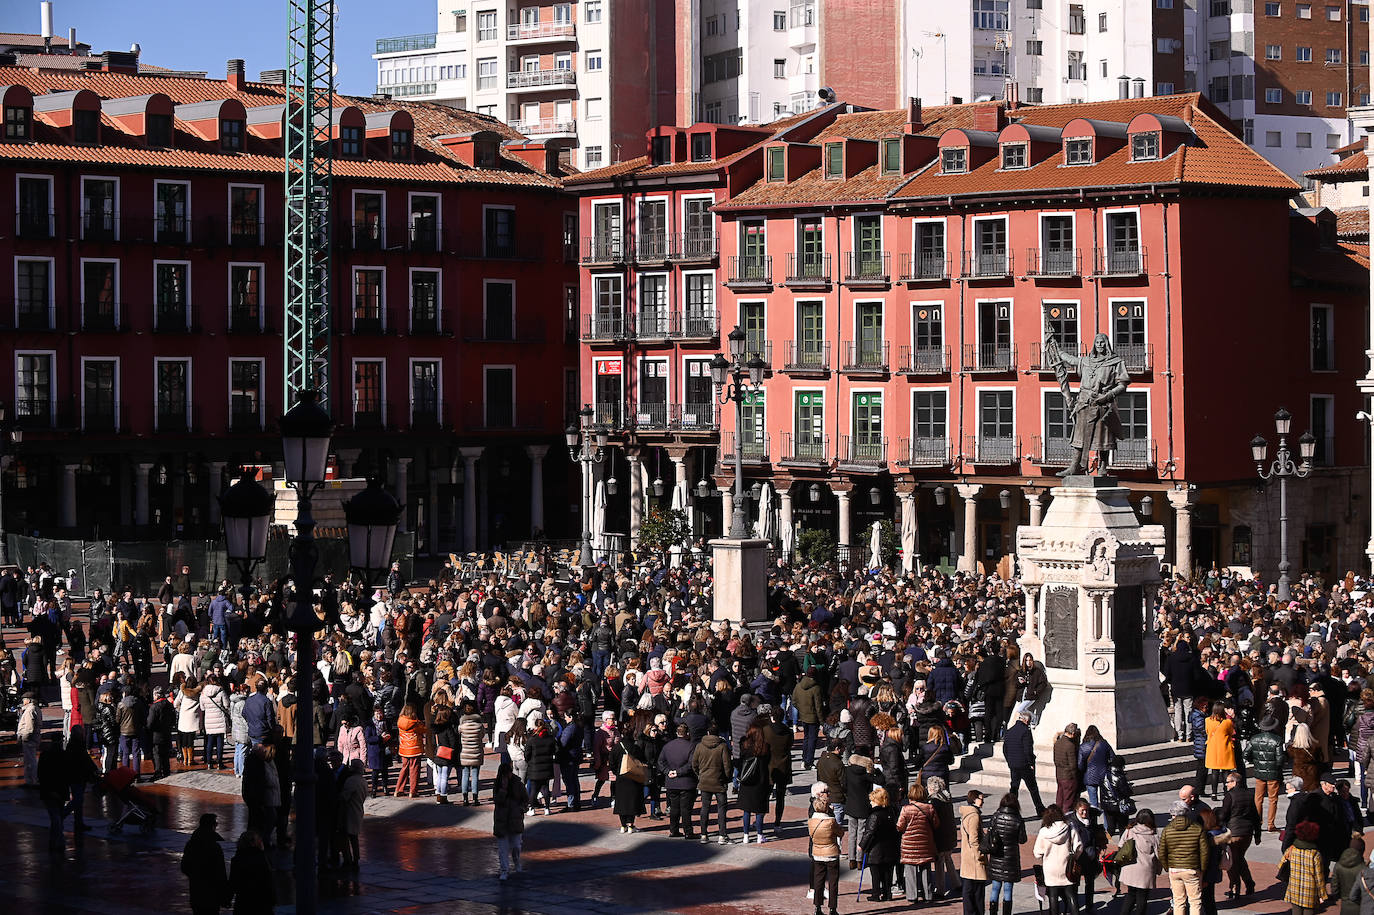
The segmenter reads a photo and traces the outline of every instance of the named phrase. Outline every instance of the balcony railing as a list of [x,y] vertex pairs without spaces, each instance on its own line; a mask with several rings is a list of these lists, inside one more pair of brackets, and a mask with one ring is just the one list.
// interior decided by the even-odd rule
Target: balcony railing
[[675,234],[670,256],[675,260],[686,262],[713,262],[719,255],[717,233],[709,230],[698,230],[689,232]]
[[413,336],[433,336],[444,333],[440,312],[433,310],[427,310],[422,312],[412,311],[410,318],[409,334]]
[[665,308],[658,308],[649,310],[641,310],[636,316],[636,337],[641,340],[650,339],[667,339],[670,335],[671,324],[669,311]]
[[864,340],[860,341],[847,341],[841,371],[848,373],[886,374],[889,370],[889,341],[882,341]]
[[88,399],[81,413],[81,430],[90,433],[117,433],[121,431],[121,404],[117,402],[107,403],[93,403]]
[[1043,278],[1068,278],[1080,276],[1082,272],[1081,253],[1077,248],[1051,249],[1030,248],[1027,253],[1028,261],[1028,275]]
[[675,431],[687,433],[696,432],[714,432],[718,427],[718,418],[715,404],[711,402],[687,402],[672,405],[670,411],[670,428]]
[[791,286],[810,286],[827,285],[831,283],[831,254],[803,254],[789,253],[787,257],[787,269],[784,284]]
[[911,467],[936,467],[948,465],[950,461],[948,438],[927,438],[915,437],[901,439],[900,447],[901,453],[900,465]]
[[189,223],[186,217],[175,215],[162,215],[154,218],[154,235],[157,243],[162,244],[184,245],[190,241]]
[[968,279],[984,279],[1007,278],[1013,274],[1013,258],[1010,250],[982,251],[969,250],[965,252],[963,276]]
[[437,33],[424,33],[405,36],[377,39],[375,43],[375,53],[380,54],[395,53],[430,49],[436,47],[437,39]]
[[84,211],[82,215],[82,239],[89,241],[113,241],[117,235],[120,218],[118,212],[100,212]]
[[187,333],[191,328],[187,310],[184,304],[159,306],[155,308],[155,331],[159,333]]
[[119,321],[117,317],[118,311],[106,311],[94,310],[88,307],[82,313],[82,329],[86,331],[105,332],[113,332],[119,330]]
[[1111,453],[1109,465],[1114,468],[1143,470],[1155,466],[1155,446],[1152,439],[1120,439]]
[[55,418],[52,400],[47,398],[21,398],[14,401],[14,414],[13,419],[16,425],[26,428],[53,428]]
[[741,442],[734,432],[730,432],[723,435],[721,460],[728,463],[733,462],[736,456],[736,446],[739,445],[739,458],[744,463],[751,463],[758,464],[770,462],[769,439],[768,435],[748,437]]
[[1144,275],[1146,269],[1146,248],[1139,246],[1114,246],[1096,248],[1096,258],[1095,275],[1113,277],[1128,277]]
[[1039,464],[1050,467],[1061,467],[1069,465],[1073,456],[1073,449],[1069,439],[1061,436],[1035,436],[1032,450]]
[[235,308],[231,310],[228,332],[236,334],[257,334],[265,332],[261,312],[256,308],[251,310]]
[[669,260],[670,248],[670,236],[662,232],[646,232],[635,235],[634,256],[636,263],[645,264],[663,264]]
[[885,437],[870,434],[852,435],[842,435],[839,457],[839,464],[860,467],[881,467],[887,463],[887,441]]
[[[1043,342],[1036,341],[1031,344],[1028,369],[1035,372],[1046,373],[1054,371],[1054,367],[1051,363]],[[1078,376],[1078,368],[1074,366],[1068,366],[1068,374]],[[1076,350],[1071,355],[1080,355]],[[1061,344],[1060,351],[1065,348]]]
[[160,406],[156,412],[156,429],[159,433],[178,432],[186,432],[190,430],[190,425],[187,413],[184,409],[166,409]]
[[582,338],[586,341],[613,341],[629,339],[631,335],[623,313],[592,313],[584,316]]
[[624,237],[619,234],[607,234],[582,238],[582,247],[581,264],[586,265],[616,265],[624,262],[625,250]]
[[410,428],[419,431],[437,431],[451,428],[452,424],[448,402],[440,402],[436,397],[427,397],[419,400],[411,399],[409,406]]
[[228,244],[235,247],[253,247],[261,244],[263,237],[264,222],[256,217],[247,217],[237,216],[231,218],[228,230]]
[[347,233],[344,237],[351,239],[353,249],[360,251],[369,251],[378,250],[383,247],[384,232],[381,222],[368,222],[366,223],[348,223],[347,228]]
[[783,435],[780,463],[811,466],[827,466],[831,459],[828,436],[811,434],[799,436],[789,433]]
[[830,345],[829,341],[805,340],[800,341],[790,340],[784,342],[784,359],[782,372],[794,374],[827,374],[830,370]]
[[766,369],[771,369],[773,364],[772,349],[772,341],[752,338],[746,338],[742,358],[747,363],[757,356],[763,363]]
[[1144,374],[1152,371],[1152,344],[1122,344],[1114,347],[1116,354],[1121,357],[1128,372],[1134,374]]
[[24,208],[20,208],[17,212],[17,225],[19,238],[29,240],[45,240],[53,237],[53,212],[45,210],[35,211]]
[[671,335],[682,339],[697,340],[718,340],[720,321],[717,311],[689,310],[685,312],[674,311],[672,317]]
[[562,134],[575,134],[577,127],[575,120],[542,119],[531,121],[518,121],[512,122],[511,127],[518,132],[527,136],[538,136]]
[[570,69],[553,68],[547,69],[511,72],[507,76],[507,89],[532,88],[547,88],[568,87],[576,85],[576,76],[574,71]]
[[541,40],[556,39],[571,39],[575,37],[576,31],[575,25],[570,21],[554,22],[521,23],[508,25],[507,36],[509,41]]
[[408,251],[420,253],[431,253],[439,251],[441,247],[440,233],[437,226],[427,222],[410,225],[405,233]]
[[1010,465],[1019,462],[1019,440],[1014,436],[974,436],[970,438],[969,456],[974,464],[993,465]]
[[641,402],[634,405],[634,424],[637,429],[646,430],[667,430],[669,423],[669,406],[666,402],[660,403],[649,403]]
[[902,282],[933,282],[949,280],[949,260],[944,250],[913,253],[902,253],[901,258],[901,268],[899,278]]
[[624,419],[626,412],[622,404],[618,402],[598,402],[593,405],[593,415],[592,420],[593,424],[611,431],[622,430],[624,426]]
[[890,284],[891,278],[890,254],[885,252],[849,252],[846,256],[844,283],[851,286],[877,286]]
[[772,285],[772,255],[732,255],[729,260],[727,280],[727,285],[733,287],[767,287]]
[[948,346],[915,346],[905,345],[900,348],[898,373],[906,375],[935,375],[949,372],[950,351]]
[[1004,373],[1016,371],[1016,346],[1008,344],[966,344],[964,348],[963,371],[985,373]]

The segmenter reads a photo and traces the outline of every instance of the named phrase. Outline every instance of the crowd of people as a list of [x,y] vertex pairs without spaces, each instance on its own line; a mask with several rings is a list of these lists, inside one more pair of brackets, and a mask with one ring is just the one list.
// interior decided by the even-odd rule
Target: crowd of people
[[[792,825],[786,805],[799,771],[814,770],[806,825],[815,911],[837,912],[840,872],[860,869],[873,901],[933,902],[960,894],[966,915],[1012,915],[1012,889],[1030,863],[1037,893],[1054,915],[1093,910],[1097,882],[1106,878],[1126,915],[1142,913],[1149,890],[1167,876],[1176,910],[1215,912],[1217,883],[1238,899],[1257,891],[1244,855],[1276,827],[1279,787],[1288,797],[1281,842],[1287,899],[1301,913],[1333,892],[1358,893],[1341,875],[1363,867],[1362,831],[1374,756],[1371,602],[1353,576],[1329,586],[1304,576],[1284,606],[1270,589],[1220,573],[1164,585],[1151,626],[1161,645],[1161,701],[1168,703],[1178,740],[1192,746],[1197,772],[1164,817],[1136,806],[1126,767],[1095,722],[1068,725],[1054,738],[1054,802],[1041,798],[1031,729],[1051,689],[1042,663],[1017,646],[1024,606],[1015,580],[926,570],[914,576],[779,566],[770,573],[768,625],[752,632],[712,619],[709,571],[701,566],[590,569],[569,581],[540,576],[465,575],[448,563],[432,581],[409,587],[397,568],[377,590],[325,579],[318,593],[312,720],[296,718],[295,639],[283,626],[292,594],[282,582],[193,592],[189,568],[167,578],[156,597],[94,593],[88,621],[77,618],[62,578],[18,575],[0,578],[0,605],[12,593],[28,634],[18,658],[0,657],[0,671],[26,695],[18,727],[27,776],[51,812],[53,848],[61,848],[67,813],[80,836],[84,786],[123,767],[151,780],[194,768],[222,769],[238,777],[250,827],[238,843],[244,874],[258,868],[256,855],[291,840],[292,750],[297,728],[314,729],[319,866],[336,872],[357,868],[365,798],[390,795],[491,807],[501,881],[520,871],[525,818],[607,806],[624,834],[666,819],[668,836],[704,843],[766,843]],[[961,756],[999,746],[1013,777],[1002,797],[950,790]],[[40,704],[58,698],[64,725],[44,746]],[[214,872],[204,822],[186,873]],[[1029,843],[1020,798],[1024,785],[1040,827]]]

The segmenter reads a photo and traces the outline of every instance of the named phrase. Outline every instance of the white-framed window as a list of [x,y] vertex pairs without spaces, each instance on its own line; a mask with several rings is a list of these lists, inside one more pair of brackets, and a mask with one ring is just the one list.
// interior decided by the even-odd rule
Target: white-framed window
[[50,425],[55,415],[57,392],[54,364],[56,355],[54,351],[16,350],[15,357],[14,417],[18,420],[26,419]]
[[498,37],[499,30],[496,10],[484,10],[476,13],[478,42],[496,41]]
[[941,150],[941,174],[959,174],[966,173],[968,169],[968,147],[947,147]]
[[1026,42],[1026,54],[1029,56],[1043,56],[1043,40],[1029,39]]
[[120,284],[120,262],[116,259],[82,258],[80,262],[81,280],[82,329],[96,331],[111,331],[119,329],[121,317]]
[[192,305],[190,300],[191,292],[191,263],[186,261],[153,260],[154,313],[154,328],[160,331],[183,331],[188,329]]
[[1131,161],[1146,161],[1158,159],[1161,153],[1160,133],[1156,131],[1145,131],[1136,133],[1131,136]]
[[1331,90],[1326,93],[1326,106],[1340,108],[1343,103],[1343,93],[1338,90]]
[[154,430],[160,432],[185,432],[190,430],[193,398],[192,387],[192,360],[184,357],[154,357]]
[[[1342,145],[1340,133],[1326,133],[1326,149],[1337,149]],[[1367,194],[1367,184],[1366,187],[1366,196]]]
[[1264,14],[1268,17],[1279,17],[1281,14],[1281,2],[1274,2],[1264,2]]
[[1282,89],[1277,87],[1270,87],[1265,89],[1265,102],[1269,104],[1282,104]]
[[1296,3],[1297,19],[1311,19],[1311,3]]
[[603,66],[602,50],[596,50],[589,50],[585,52],[585,65],[584,69],[588,72],[598,72],[602,70]]
[[263,428],[264,412],[263,394],[265,370],[265,361],[260,358],[230,358],[228,369],[229,415],[230,431],[259,431]]
[[154,231],[156,240],[160,243],[185,244],[191,241],[191,183],[187,181],[154,180]]
[[264,328],[265,303],[263,299],[264,285],[263,278],[265,265],[261,263],[239,263],[231,262],[228,266],[228,330],[232,333],[258,333]]
[[1175,90],[1175,83],[1162,81],[1156,83],[1156,95],[1165,96],[1174,94]]
[[81,180],[81,192],[82,240],[118,241],[120,237],[120,178],[106,176],[83,176]]
[[1042,104],[1044,101],[1044,91],[1043,87],[1033,87],[1026,87],[1026,99],[1029,104]]
[[773,73],[774,77],[779,79],[786,78],[786,63],[785,59],[774,59],[773,64]]
[[1299,105],[1311,106],[1312,102],[1312,90],[1296,90],[1294,94],[1295,103]]
[[409,333],[414,334],[436,334],[443,331],[441,270],[435,268],[409,268]]
[[516,285],[514,280],[500,280],[488,279],[483,281],[483,336],[484,340],[511,341],[515,339],[516,319]]
[[81,429],[87,432],[111,432],[120,430],[121,393],[120,388],[120,358],[112,356],[82,356],[81,361],[81,391],[80,395]]
[[1339,48],[1326,48],[1326,64],[1341,64],[1343,61],[1343,51]]
[[1265,52],[1265,60],[1282,60],[1282,46],[1278,44],[1267,44]]
[[585,148],[584,153],[584,164],[587,169],[600,167],[603,163],[603,147],[599,145],[593,145]]
[[387,419],[385,359],[356,359],[352,360],[352,399],[354,427],[362,429],[380,429],[385,427]]
[[433,428],[439,426],[443,418],[443,403],[442,364],[441,359],[427,358],[410,358],[409,391],[410,427]]
[[386,317],[386,268],[379,266],[355,266],[352,271],[352,333],[385,333],[387,324]]
[[1315,372],[1331,372],[1336,370],[1334,322],[1334,307],[1326,304],[1312,304],[1310,308],[1310,369]]
[[773,12],[773,27],[774,31],[785,31],[787,28],[787,12],[778,10]]
[[1336,22],[1341,21],[1342,13],[1340,6],[1326,6],[1326,17],[1328,21]]
[[14,260],[15,270],[15,287],[14,328],[18,330],[50,330],[54,328],[55,312],[55,261],[54,257],[16,256]]
[[257,245],[263,242],[265,191],[264,185],[232,184],[228,186],[228,204],[229,240],[231,245]]
[[1295,60],[1298,62],[1312,62],[1312,48],[1309,46],[1297,46],[1295,49]]
[[55,231],[52,175],[18,174],[16,178],[16,237],[27,239],[52,239]]
[[517,419],[516,412],[516,366],[508,364],[504,365],[483,365],[483,426],[488,429],[504,429],[515,428]]
[[598,121],[603,119],[604,115],[604,100],[599,97],[591,97],[584,100],[584,116],[587,121]]
[[973,0],[973,28],[978,29],[996,31],[1007,31],[1010,23],[1009,0]]
[[499,76],[499,61],[495,58],[484,58],[477,61],[477,91],[496,89]]
[[583,0],[585,20],[588,23],[600,23],[602,20],[602,0]]

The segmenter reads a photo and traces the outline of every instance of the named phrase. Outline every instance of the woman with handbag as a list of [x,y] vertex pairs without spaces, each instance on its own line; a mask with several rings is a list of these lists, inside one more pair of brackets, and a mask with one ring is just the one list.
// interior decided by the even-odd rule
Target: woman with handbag
[[807,825],[812,863],[812,877],[811,884],[815,906],[815,915],[822,915],[822,898],[829,900],[829,915],[838,915],[838,901],[839,863],[841,852],[840,842],[846,830],[838,822],[826,797],[815,797],[812,803],[812,808]]
[[644,813],[644,790],[648,774],[643,751],[628,729],[619,734],[610,751],[608,760],[612,777],[613,812],[620,818],[621,833],[634,833],[636,829],[634,822],[636,817]]
[[751,823],[755,828],[758,844],[768,841],[764,834],[764,820],[769,808],[771,789],[771,778],[770,771],[771,749],[762,725],[756,719],[748,728],[741,742],[740,767],[738,803],[742,813],[743,843],[748,845]]
[[1150,895],[1156,885],[1156,878],[1163,871],[1158,856],[1158,838],[1153,811],[1142,808],[1136,815],[1134,823],[1123,834],[1115,857],[1121,866],[1119,882],[1126,889],[1124,906],[1121,915],[1145,915]]
[[1047,807],[1042,817],[1041,829],[1036,838],[1033,851],[1035,858],[1040,861],[1043,870],[1045,886],[1048,894],[1050,915],[1079,915],[1075,894],[1072,889],[1076,880],[1079,856],[1081,848],[1077,833],[1066,821],[1060,807],[1052,804]]
[[433,717],[434,756],[431,760],[431,772],[437,803],[448,804],[449,783],[452,771],[456,763],[458,739],[457,721],[454,709],[448,704],[435,704]]

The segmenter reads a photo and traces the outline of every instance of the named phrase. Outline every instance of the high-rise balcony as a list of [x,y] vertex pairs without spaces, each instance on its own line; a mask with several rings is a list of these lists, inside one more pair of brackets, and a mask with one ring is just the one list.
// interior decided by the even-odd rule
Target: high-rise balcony
[[1012,277],[1013,259],[1010,251],[1004,248],[988,250],[971,250],[965,251],[963,278],[977,280],[1003,279]]
[[890,371],[889,354],[890,342],[875,340],[846,341],[843,363],[840,370],[847,374],[886,374]]
[[575,119],[541,119],[529,121],[513,121],[511,127],[518,132],[528,137],[570,137],[575,135],[577,130],[577,123]]
[[582,338],[584,342],[614,342],[627,340],[634,337],[622,311],[601,311],[584,315]]
[[713,309],[689,309],[684,312],[679,310],[673,311],[670,333],[675,338],[685,341],[716,341],[719,337],[720,322],[718,313]]
[[827,286],[832,282],[831,269],[831,256],[827,254],[806,254],[788,253],[787,258],[787,270],[784,284],[793,287],[814,287]]
[[968,344],[964,345],[963,371],[973,373],[1008,373],[1016,371],[1016,346],[1009,344]]
[[562,68],[515,71],[507,74],[507,89],[522,89],[535,91],[576,86],[576,75],[573,70]]
[[670,255],[673,260],[681,262],[706,263],[715,261],[719,255],[717,234],[711,230],[695,230],[674,235]]
[[772,287],[772,255],[732,255],[729,259],[726,286],[741,289],[747,288],[756,289]]
[[623,235],[617,232],[599,234],[582,238],[581,265],[586,266],[610,266],[624,263],[625,253],[625,240]]
[[883,252],[849,252],[846,256],[844,279],[845,285],[853,287],[869,287],[886,286],[891,282],[890,254]]
[[670,251],[670,236],[666,233],[659,231],[648,231],[635,234],[634,253],[634,259],[637,264],[661,265],[669,261]]
[[513,43],[530,43],[550,41],[567,41],[576,39],[576,25],[571,21],[524,22],[508,25],[507,32],[507,41]]

